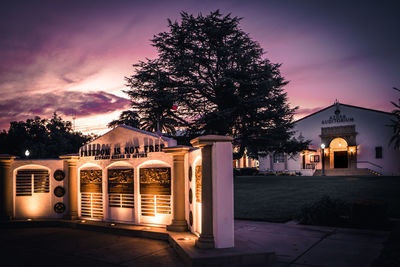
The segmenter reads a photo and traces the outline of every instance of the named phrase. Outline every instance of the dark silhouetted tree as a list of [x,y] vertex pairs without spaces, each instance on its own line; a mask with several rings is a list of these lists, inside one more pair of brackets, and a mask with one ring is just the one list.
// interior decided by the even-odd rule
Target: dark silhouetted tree
[[128,111],[124,111],[120,114],[119,119],[111,121],[107,126],[110,128],[113,128],[119,125],[125,125],[137,128],[140,128],[140,118],[137,112],[130,110],[126,110]]
[[[392,120],[392,124],[390,126],[392,127],[393,131],[393,135],[391,139],[390,140],[390,144],[393,144],[396,150],[400,148],[400,96],[396,104],[393,100],[391,103],[395,106],[396,110],[395,108],[392,112],[395,118]],[[400,90],[397,88],[392,88],[395,90],[400,92]]]
[[[168,22],[169,31],[160,33],[154,36],[152,44],[158,50],[158,59],[148,60],[135,65],[135,74],[127,79],[130,89],[128,93],[134,102],[138,103],[138,108],[144,107],[142,113],[149,114],[154,109],[160,108],[157,114],[174,119],[179,126],[187,128],[186,134],[192,137],[202,134],[217,134],[234,136],[236,148],[235,158],[240,158],[246,149],[250,156],[257,157],[258,152],[279,151],[291,152],[301,150],[307,146],[307,142],[301,142],[292,138],[293,116],[296,109],[289,106],[284,88],[287,83],[280,73],[280,64],[274,64],[264,57],[264,50],[242,30],[239,25],[241,19],[230,15],[223,16],[218,10],[206,16],[201,15],[195,16],[182,12],[180,22]],[[171,112],[171,104],[179,105],[177,112]]]
[[151,131],[155,132],[158,131],[170,134],[175,134],[175,128],[178,124],[176,120],[180,118],[174,114],[174,108],[175,95],[171,94],[169,86],[170,84],[168,73],[164,72],[162,65],[158,60],[147,60],[147,63],[141,62],[138,64],[133,65],[136,69],[136,74],[129,78],[126,78],[131,89],[127,91],[132,100],[132,107],[137,110],[141,117],[141,128],[147,131]]
[[65,121],[54,112],[52,119],[41,119],[39,116],[32,119],[27,119],[26,122],[20,121],[14,121],[10,123],[10,127],[8,131],[4,131],[0,133],[0,154],[10,154],[21,157],[25,157],[25,151],[30,150],[30,158],[55,158],[63,154],[76,153],[78,152],[80,146],[91,140],[92,136],[84,135],[79,132],[73,132],[71,121]]

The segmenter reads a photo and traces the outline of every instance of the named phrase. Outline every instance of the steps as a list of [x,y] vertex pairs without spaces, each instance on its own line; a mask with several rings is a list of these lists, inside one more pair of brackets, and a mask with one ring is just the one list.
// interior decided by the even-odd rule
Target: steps
[[[367,168],[360,168],[354,169],[345,168],[341,169],[326,169],[325,171],[325,175],[328,176],[381,176],[381,174]],[[321,176],[323,171],[319,169],[314,172],[313,176]]]

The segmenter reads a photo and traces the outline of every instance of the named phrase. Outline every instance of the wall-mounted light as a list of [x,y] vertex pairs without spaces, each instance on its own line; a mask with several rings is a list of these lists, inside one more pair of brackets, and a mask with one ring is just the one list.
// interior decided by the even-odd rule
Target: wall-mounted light
[[350,149],[348,150],[350,155],[353,156],[354,156],[356,152],[356,148],[357,147],[353,146],[348,148]]
[[30,151],[28,150],[25,151],[25,156],[28,157],[29,157],[30,153]]

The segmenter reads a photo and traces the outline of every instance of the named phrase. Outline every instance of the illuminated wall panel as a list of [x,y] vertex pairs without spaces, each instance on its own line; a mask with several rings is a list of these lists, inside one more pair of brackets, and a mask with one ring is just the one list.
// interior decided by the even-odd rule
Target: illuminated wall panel
[[201,198],[202,190],[201,192],[202,178],[202,167],[201,165],[197,165],[195,169],[195,184],[196,198],[196,202],[201,203]]
[[158,214],[162,214],[167,215],[171,214],[171,168],[141,168],[140,171],[140,183],[141,205],[141,214],[144,216],[155,216]]
[[103,211],[102,188],[102,170],[80,170],[80,180],[81,202],[81,216],[85,217],[94,218],[99,218],[97,219],[103,218]]
[[108,179],[109,207],[128,208],[134,208],[134,169],[108,169]]

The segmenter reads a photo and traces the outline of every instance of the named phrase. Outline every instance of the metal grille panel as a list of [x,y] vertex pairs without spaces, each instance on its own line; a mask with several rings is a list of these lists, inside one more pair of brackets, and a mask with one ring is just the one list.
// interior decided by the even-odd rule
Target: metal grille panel
[[81,193],[81,216],[84,217],[92,218],[96,218],[100,219],[103,218],[103,204],[102,193]]
[[169,195],[152,195],[142,194],[141,197],[141,214],[144,216],[154,216],[157,214],[165,214],[163,215],[171,214],[171,196]]
[[32,183],[33,185],[33,193],[49,193],[49,174],[47,170],[18,170],[16,177],[16,196],[32,196]]
[[46,170],[46,172],[35,173],[34,176],[34,193],[49,193],[49,174]]
[[109,194],[109,207],[132,208],[134,208],[134,194]]

